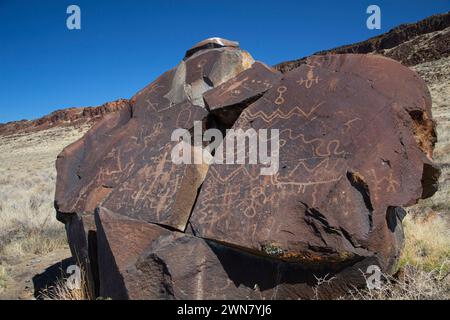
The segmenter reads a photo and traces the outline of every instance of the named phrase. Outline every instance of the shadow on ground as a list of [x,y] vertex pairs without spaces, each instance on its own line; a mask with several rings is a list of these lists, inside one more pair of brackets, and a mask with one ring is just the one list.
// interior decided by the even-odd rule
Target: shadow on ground
[[54,288],[61,279],[65,279],[69,275],[65,272],[70,265],[74,265],[75,263],[73,258],[67,258],[46,268],[42,273],[35,275],[32,279],[33,284],[34,288],[34,297],[39,300],[39,299],[43,299],[42,294],[44,292],[51,293],[52,288]]

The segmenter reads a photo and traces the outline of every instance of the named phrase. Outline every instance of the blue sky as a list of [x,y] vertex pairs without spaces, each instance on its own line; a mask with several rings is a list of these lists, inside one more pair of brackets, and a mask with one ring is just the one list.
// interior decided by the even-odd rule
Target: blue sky
[[[163,72],[176,65],[190,46],[207,37],[218,36],[237,41],[257,59],[272,65],[282,61],[299,58],[317,51],[366,39],[384,32],[401,23],[414,22],[433,14],[450,11],[450,1],[444,0],[410,1],[353,0],[335,1],[293,1],[281,0],[237,1],[233,0],[217,1],[194,0],[190,1],[150,1],[132,0],[124,1],[102,0],[0,0],[0,122],[36,118],[60,108],[97,105],[123,97],[128,98]],[[382,14],[382,30],[370,30],[366,28],[366,8],[371,4],[379,4]],[[66,25],[66,9],[71,3],[81,7],[81,30],[67,30]]]

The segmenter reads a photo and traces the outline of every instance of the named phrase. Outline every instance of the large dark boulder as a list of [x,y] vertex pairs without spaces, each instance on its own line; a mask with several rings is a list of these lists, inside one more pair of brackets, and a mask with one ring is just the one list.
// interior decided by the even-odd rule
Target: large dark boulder
[[[183,61],[130,99],[130,106],[107,116],[81,139],[65,149],[57,159],[58,178],[55,204],[59,220],[65,223],[72,252],[82,257],[98,294],[116,299],[262,299],[290,299],[341,296],[351,285],[364,285],[364,271],[371,265],[376,265],[386,272],[393,272],[403,244],[403,208],[435,193],[439,172],[431,158],[436,138],[428,90],[417,74],[393,60],[373,55],[340,55],[312,56],[306,63],[284,75],[260,62],[256,62],[234,42],[212,37],[188,50]],[[230,155],[246,160],[238,164],[201,163],[177,164],[170,159],[177,142],[170,139],[174,130],[183,128],[191,132],[199,122],[201,130],[214,129],[231,137],[230,129],[259,133],[263,129],[269,130],[267,136],[255,141],[250,133],[245,141],[267,142],[273,161],[252,163],[248,144],[245,150],[237,150],[233,141]],[[193,153],[220,160],[222,150],[190,140],[183,142],[193,146]],[[335,277],[318,288],[318,279]],[[223,141],[220,146],[227,147],[230,141]]]

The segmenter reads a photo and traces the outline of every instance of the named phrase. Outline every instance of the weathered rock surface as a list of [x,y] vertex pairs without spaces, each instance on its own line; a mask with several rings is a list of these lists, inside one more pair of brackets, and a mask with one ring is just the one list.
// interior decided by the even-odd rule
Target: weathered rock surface
[[[112,212],[104,208],[99,208],[96,213],[95,217],[97,228],[97,244],[99,279],[100,285],[99,292],[101,297],[109,297],[115,299],[138,299],[152,296],[155,298],[165,298],[166,294],[163,287],[157,286],[151,286],[146,278],[139,275],[139,272],[135,273],[128,272],[127,269],[134,266],[138,259],[149,246],[160,237],[172,233],[168,230],[158,226],[129,218]],[[152,270],[153,273],[158,270]]]
[[184,232],[199,187],[206,174],[207,166],[203,164],[197,165],[174,165],[171,160],[171,151],[178,142],[171,142],[171,133],[178,128],[192,129],[195,121],[205,121],[209,112],[204,108],[202,94],[213,86],[218,85],[232,78],[252,65],[253,59],[243,50],[233,47],[223,47],[198,51],[183,61],[175,68],[167,72],[131,99],[133,103],[131,107],[113,115],[89,131],[85,138],[66,148],[58,158],[57,167],[59,174],[55,204],[59,213],[93,213],[96,207],[100,205],[115,212],[149,222],[163,224]]
[[[362,277],[354,276],[376,261],[371,257],[364,260],[326,266],[311,266],[272,259],[225,246],[219,243],[179,232],[173,232],[156,225],[128,218],[100,207],[95,214],[98,227],[98,243],[100,283],[100,296],[115,299],[278,299],[304,299],[332,297],[336,289],[345,288],[349,273],[353,278],[352,284],[361,283]],[[311,290],[314,286],[317,277],[325,278],[330,272],[336,276],[333,282]]]
[[[346,286],[364,284],[363,270],[374,264],[391,273],[399,255],[403,240],[401,221],[404,215],[403,207],[416,203],[418,199],[430,196],[436,191],[439,172],[431,158],[436,137],[428,90],[421,79],[412,71],[391,59],[372,55],[333,55],[312,57],[299,67],[283,75],[260,62],[256,62],[234,42],[213,38],[195,45],[177,67],[167,72],[132,98],[129,107],[108,116],[81,139],[64,150],[57,160],[58,177],[55,204],[59,219],[66,224],[72,251],[84,257],[89,266],[98,266],[92,277],[98,294],[116,299],[155,299],[268,298],[289,299],[339,296],[345,292]],[[260,175],[268,163],[250,164],[176,164],[171,161],[171,152],[178,141],[171,141],[172,131],[181,128],[193,131],[194,121],[200,121],[203,129],[216,128],[227,134],[227,129],[276,129],[279,133],[279,161],[272,175]],[[333,281],[314,291],[317,278],[328,275],[336,277]],[[87,226],[94,216],[95,228]],[[194,152],[206,152],[198,145]]]
[[239,43],[237,42],[224,39],[216,37],[212,38],[209,38],[199,42],[186,52],[185,58],[188,58],[197,52],[206,49],[218,48],[229,47],[233,47],[237,48],[239,47]]
[[[331,268],[311,268],[302,264],[285,262],[275,259],[271,259],[222,245],[216,242],[180,233],[174,233],[159,237],[141,256],[134,266],[126,270],[126,275],[132,275],[136,280],[132,282],[144,284],[141,288],[147,295],[140,295],[141,298],[150,299],[166,298],[171,299],[256,299],[270,300],[275,299],[309,299],[317,297],[331,297],[330,293],[339,286],[344,286],[342,271],[347,272],[351,267],[355,274],[359,268],[366,269],[368,265],[373,264],[372,260],[356,262],[352,265],[335,265]],[[311,289],[315,284],[316,280],[314,276],[324,278],[331,271],[336,277],[332,285],[326,285],[317,289],[317,293]],[[164,288],[165,297],[159,292],[153,294],[154,288]]]
[[227,127],[231,127],[237,119],[240,114],[245,107],[260,97],[276,83],[281,80],[282,74],[260,62],[255,62],[252,67],[240,73],[234,78],[215,88],[208,91],[204,94],[204,100],[211,114],[216,117],[223,126]]
[[[413,72],[392,60],[375,56],[351,55],[339,55],[328,57],[312,57],[308,63],[290,72],[260,99],[245,109],[233,129],[280,129],[280,157],[279,172],[271,176],[261,176],[257,165],[214,165],[210,168],[190,220],[194,234],[203,238],[214,239],[231,245],[258,251],[289,261],[324,264],[380,254],[379,265],[388,270],[392,267],[391,260],[401,243],[396,244],[395,233],[390,230],[386,218],[387,208],[411,205],[423,194],[424,166],[432,164],[416,142],[413,131],[414,121],[409,112],[417,111],[429,118],[431,101],[423,83]],[[431,139],[436,135],[423,137],[428,144],[425,151],[432,151]]]
[[93,215],[73,215],[65,217],[65,223],[67,238],[72,256],[77,263],[84,268],[86,275],[87,288],[93,297],[98,296],[99,283],[97,250],[96,229],[95,223]]

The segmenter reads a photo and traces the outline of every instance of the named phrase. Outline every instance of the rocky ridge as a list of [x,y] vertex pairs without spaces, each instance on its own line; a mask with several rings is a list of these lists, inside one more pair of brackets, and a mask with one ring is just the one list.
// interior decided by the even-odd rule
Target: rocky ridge
[[[383,55],[398,61],[407,66],[413,66],[422,63],[436,60],[450,56],[450,12],[447,13],[431,16],[418,22],[409,24],[403,24],[381,35],[356,43],[318,52],[314,55],[354,53]],[[305,63],[307,59],[307,57],[295,60],[283,62],[273,67],[282,72],[287,72]]]
[[7,136],[21,134],[27,134],[54,128],[72,127],[77,128],[84,127],[82,126],[90,127],[99,121],[107,114],[118,111],[127,106],[130,102],[126,99],[120,99],[115,101],[106,103],[100,106],[91,107],[68,108],[55,111],[50,114],[35,120],[25,120],[9,122],[4,124],[0,124],[0,136]]

